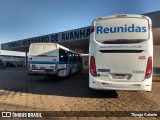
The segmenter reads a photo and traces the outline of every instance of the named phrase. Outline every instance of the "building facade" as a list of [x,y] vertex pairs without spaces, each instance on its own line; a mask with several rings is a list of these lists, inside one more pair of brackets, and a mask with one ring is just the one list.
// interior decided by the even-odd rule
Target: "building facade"
[[20,67],[25,65],[25,58],[24,54],[20,54],[19,52],[13,52],[5,51],[1,50],[0,53],[0,59],[1,63],[3,63],[5,67]]

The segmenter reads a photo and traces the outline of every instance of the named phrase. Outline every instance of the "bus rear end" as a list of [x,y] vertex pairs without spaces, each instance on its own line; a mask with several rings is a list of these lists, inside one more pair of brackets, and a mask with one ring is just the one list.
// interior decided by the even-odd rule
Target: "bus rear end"
[[113,90],[140,90],[151,91],[152,81],[152,72],[153,50],[153,43],[151,27],[151,21],[148,17],[139,15],[117,15],[113,16],[105,17],[96,19],[93,23],[94,27],[94,31],[91,33],[90,40],[89,55],[90,63],[89,84],[90,88],[96,89]]
[[28,57],[28,74],[31,75],[57,75],[57,70],[58,64],[57,64],[59,60],[59,50],[57,48],[56,44],[50,43],[52,44],[48,43],[34,43],[30,45]]

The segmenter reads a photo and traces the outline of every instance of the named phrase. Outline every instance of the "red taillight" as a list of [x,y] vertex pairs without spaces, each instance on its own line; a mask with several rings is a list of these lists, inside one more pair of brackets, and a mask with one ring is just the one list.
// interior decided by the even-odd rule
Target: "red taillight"
[[97,75],[96,68],[95,60],[94,56],[91,56],[90,61],[90,71],[93,76],[96,76]]
[[148,57],[147,66],[145,75],[145,79],[150,78],[150,77],[152,73],[152,57]]

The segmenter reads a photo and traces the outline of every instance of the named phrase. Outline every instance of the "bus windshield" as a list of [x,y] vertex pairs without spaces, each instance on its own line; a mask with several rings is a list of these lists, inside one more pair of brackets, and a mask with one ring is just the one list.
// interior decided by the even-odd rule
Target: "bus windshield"
[[149,39],[149,21],[147,19],[143,18],[111,18],[107,19],[101,19],[96,21],[95,24],[96,28],[95,29],[95,38],[98,42],[105,43],[114,44],[114,42],[118,42],[116,43],[118,44],[122,42],[123,43],[138,43],[146,40]]

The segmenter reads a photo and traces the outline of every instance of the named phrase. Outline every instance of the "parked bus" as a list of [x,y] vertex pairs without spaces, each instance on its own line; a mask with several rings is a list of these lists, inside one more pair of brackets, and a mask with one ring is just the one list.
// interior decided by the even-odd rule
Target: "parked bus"
[[80,65],[81,60],[80,55],[70,50],[69,49],[58,44],[52,43],[32,43],[30,46],[28,56],[28,74],[31,75],[49,75],[47,76],[54,75],[64,77],[72,74],[80,70],[81,66]]
[[90,36],[89,51],[89,64],[90,68],[89,77],[89,87],[94,89],[113,90],[132,90],[139,91],[137,90],[151,91],[152,85],[152,76],[153,46],[152,25],[151,20],[149,17],[141,15],[124,14],[122,15],[116,15],[98,18],[93,21],[92,26],[92,32]]

